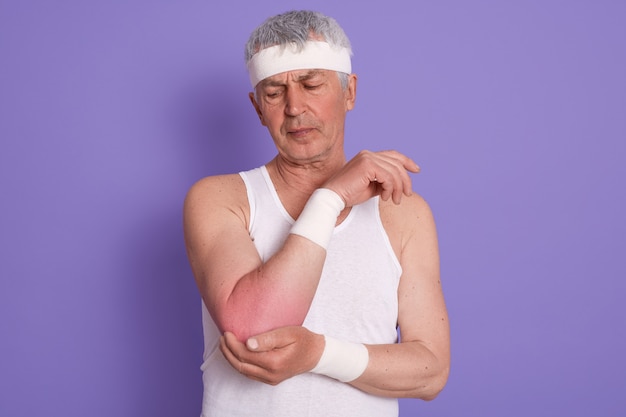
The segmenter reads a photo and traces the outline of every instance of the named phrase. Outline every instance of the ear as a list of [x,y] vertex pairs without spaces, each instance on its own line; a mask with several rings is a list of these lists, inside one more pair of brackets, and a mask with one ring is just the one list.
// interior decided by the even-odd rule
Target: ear
[[255,96],[254,92],[250,92],[249,94],[249,98],[259,118],[262,125],[266,127],[261,109],[255,98]]
[[356,97],[357,82],[357,78],[356,74],[350,74],[348,80],[348,85],[345,91],[346,105],[346,111],[349,111],[353,109],[355,105]]

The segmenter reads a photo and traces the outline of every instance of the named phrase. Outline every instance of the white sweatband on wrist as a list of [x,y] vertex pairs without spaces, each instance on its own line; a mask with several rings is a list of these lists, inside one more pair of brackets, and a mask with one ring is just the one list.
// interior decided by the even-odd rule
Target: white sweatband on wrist
[[321,69],[332,70],[350,74],[351,66],[350,51],[344,47],[333,47],[325,41],[307,41],[300,50],[295,43],[284,45],[278,45],[265,48],[254,54],[247,64],[251,84],[253,88],[264,79],[286,71],[310,69]]
[[327,249],[338,217],[341,212],[345,207],[345,203],[341,197],[335,192],[326,188],[320,188],[313,192],[297,220],[291,228],[290,233],[302,236]]
[[367,348],[364,344],[341,341],[325,335],[325,347],[318,364],[309,372],[325,375],[343,382],[349,382],[359,378],[368,366],[369,358],[369,354]]

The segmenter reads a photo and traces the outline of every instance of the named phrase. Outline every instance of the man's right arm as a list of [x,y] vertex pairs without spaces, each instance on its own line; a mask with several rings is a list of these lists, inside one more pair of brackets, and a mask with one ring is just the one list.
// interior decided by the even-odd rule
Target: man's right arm
[[184,227],[187,252],[195,279],[204,302],[212,317],[220,330],[234,333],[242,341],[250,336],[282,326],[302,324],[316,290],[326,254],[324,248],[299,235],[289,234],[280,250],[263,264],[248,232],[249,211],[245,186],[239,174],[205,178],[194,185],[187,195],[184,208]]
[[[380,195],[383,200],[391,199],[398,205],[403,195],[411,195],[411,181],[407,171],[418,172],[419,168],[411,159],[394,151],[374,152],[362,151],[324,184],[327,192],[313,194],[281,248],[265,263],[261,260],[248,232],[249,210],[245,185],[239,175],[208,177],[194,185],[186,198],[184,212],[184,227],[187,252],[198,287],[207,308],[221,332],[232,332],[241,342],[252,336],[280,327],[302,325],[318,285],[326,255],[324,242],[332,233],[340,208],[328,200],[328,193],[341,202],[341,207],[357,205],[376,195]],[[337,209],[336,215],[328,214]],[[330,234],[318,232],[328,230]]]

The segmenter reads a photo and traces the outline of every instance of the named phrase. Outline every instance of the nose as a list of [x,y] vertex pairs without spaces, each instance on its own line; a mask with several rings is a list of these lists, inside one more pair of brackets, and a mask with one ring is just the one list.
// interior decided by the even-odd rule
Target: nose
[[306,104],[304,94],[299,88],[295,87],[291,87],[286,90],[285,97],[285,114],[289,116],[297,116],[305,112]]

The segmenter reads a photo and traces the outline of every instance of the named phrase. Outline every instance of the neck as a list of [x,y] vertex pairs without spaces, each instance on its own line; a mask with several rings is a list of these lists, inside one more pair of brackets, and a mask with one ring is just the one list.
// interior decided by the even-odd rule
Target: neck
[[314,190],[319,188],[342,168],[346,161],[345,156],[342,152],[335,157],[313,162],[303,164],[295,163],[287,160],[280,155],[276,156],[267,166],[268,170],[276,188],[284,193],[300,196],[307,199]]

